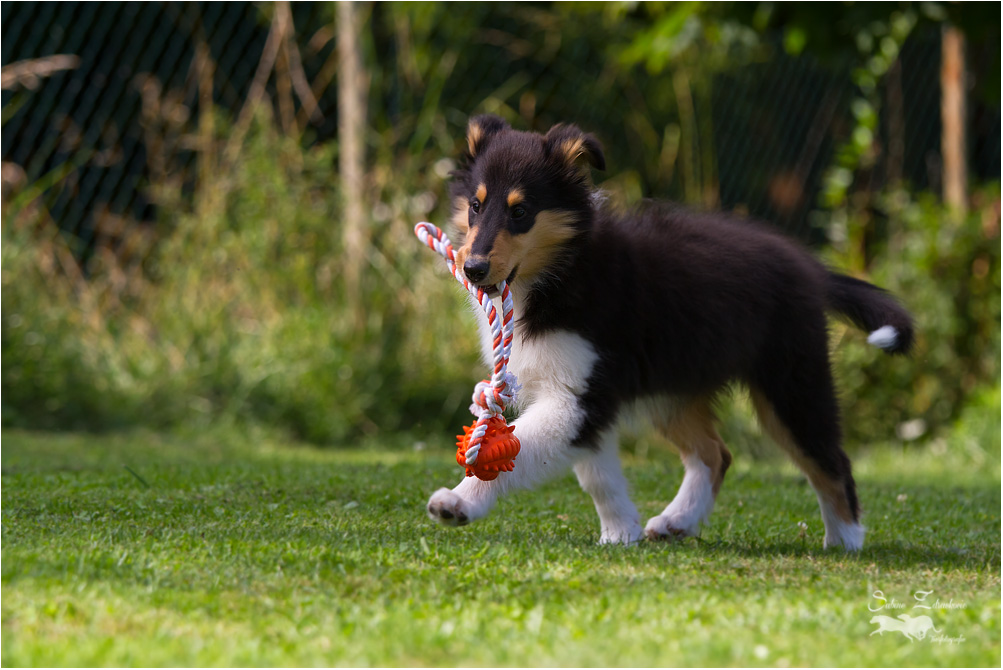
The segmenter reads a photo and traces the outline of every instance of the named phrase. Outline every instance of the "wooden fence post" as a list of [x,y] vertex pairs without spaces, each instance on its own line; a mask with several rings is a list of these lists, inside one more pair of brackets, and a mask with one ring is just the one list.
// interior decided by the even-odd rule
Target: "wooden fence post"
[[368,81],[363,66],[359,36],[361,29],[360,13],[356,2],[341,0],[337,5],[338,93],[338,128],[340,180],[341,190],[345,285],[347,298],[354,314],[361,315],[360,281],[366,253],[367,221],[364,204],[366,106]]
[[967,173],[965,127],[966,116],[965,101],[965,83],[964,36],[958,28],[947,25],[942,32],[941,99],[942,129],[943,194],[944,202],[961,215],[967,210]]

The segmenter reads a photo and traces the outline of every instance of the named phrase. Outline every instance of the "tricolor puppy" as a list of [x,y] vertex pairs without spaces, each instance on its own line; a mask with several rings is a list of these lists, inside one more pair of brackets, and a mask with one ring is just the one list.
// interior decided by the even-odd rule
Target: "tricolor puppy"
[[[592,496],[600,519],[602,543],[632,543],[644,536],[654,539],[697,535],[710,514],[732,456],[715,429],[714,400],[732,381],[747,385],[763,428],[804,472],[817,494],[825,527],[825,546],[860,550],[864,535],[850,462],[841,445],[839,410],[829,362],[826,312],[832,312],[870,333],[868,341],[890,353],[907,352],[913,340],[911,316],[885,291],[865,282],[829,271],[796,244],[752,222],[718,214],[696,214],[665,204],[648,204],[624,214],[602,204],[591,190],[590,170],[606,167],[599,141],[571,125],[556,125],[545,135],[517,131],[493,115],[470,120],[465,159],[452,184],[458,264],[469,281],[487,287],[507,279],[512,287],[517,323],[510,366],[522,386],[515,432],[523,446],[514,471],[489,482],[467,477],[452,489],[439,489],[428,502],[429,515],[447,525],[463,525],[486,516],[500,495],[539,483],[573,468],[582,487]],[[617,457],[617,421],[636,410],[643,411],[680,451],[685,473],[675,500],[642,527]],[[486,358],[491,359],[491,345],[484,315],[478,310]]]

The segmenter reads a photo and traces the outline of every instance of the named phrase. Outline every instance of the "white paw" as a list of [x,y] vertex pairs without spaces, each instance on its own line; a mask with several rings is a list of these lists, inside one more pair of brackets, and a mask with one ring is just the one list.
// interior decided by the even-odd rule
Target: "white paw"
[[669,513],[664,513],[650,519],[646,525],[644,532],[646,537],[651,540],[670,539],[700,536],[700,519],[686,519],[684,515]]
[[865,531],[864,527],[857,523],[848,524],[843,522],[834,525],[831,529],[827,527],[824,539],[824,549],[837,548],[841,548],[848,552],[853,552],[860,551],[863,546]]
[[448,526],[462,526],[470,522],[471,518],[470,508],[466,501],[451,490],[446,488],[441,488],[432,495],[427,505],[427,511],[431,519]]
[[824,548],[841,548],[847,551],[854,552],[862,549],[866,531],[864,527],[857,522],[848,522],[843,520],[832,503],[824,496],[818,495],[821,513],[825,527]]
[[602,529],[600,541],[600,545],[613,544],[618,544],[629,545],[634,544],[640,540],[643,533],[640,524],[636,521],[632,521],[622,525],[608,527],[604,525]]

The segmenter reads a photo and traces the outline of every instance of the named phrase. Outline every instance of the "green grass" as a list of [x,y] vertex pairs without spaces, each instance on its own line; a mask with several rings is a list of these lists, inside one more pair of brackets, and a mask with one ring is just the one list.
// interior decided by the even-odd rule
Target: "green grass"
[[[2,665],[384,665],[625,666],[707,665],[998,666],[1000,659],[1000,445],[951,440],[905,451],[900,447],[875,448],[855,461],[869,529],[865,550],[855,557],[822,550],[822,527],[813,493],[790,467],[756,463],[740,452],[720,496],[713,523],[699,540],[623,547],[598,547],[598,524],[589,500],[570,476],[542,489],[502,501],[490,520],[461,529],[441,529],[426,518],[423,507],[431,490],[456,481],[459,471],[446,449],[415,450],[409,441],[341,451],[291,447],[262,437],[169,437],[149,433],[104,436],[3,432],[2,521]],[[908,640],[895,632],[873,637],[869,595],[876,589],[911,608],[914,590],[963,607],[928,612],[945,635],[965,640],[954,645]],[[681,475],[677,458],[655,450],[626,460],[642,515],[651,516],[666,503]]]

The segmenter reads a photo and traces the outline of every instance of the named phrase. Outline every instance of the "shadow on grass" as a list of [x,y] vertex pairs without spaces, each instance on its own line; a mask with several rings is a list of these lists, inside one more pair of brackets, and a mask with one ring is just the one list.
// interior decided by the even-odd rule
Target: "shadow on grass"
[[904,541],[867,543],[859,553],[847,553],[840,549],[822,549],[817,543],[817,538],[803,544],[799,542],[783,542],[760,544],[749,544],[734,540],[695,543],[705,555],[736,556],[752,559],[774,558],[795,559],[822,559],[840,563],[849,561],[861,564],[879,564],[886,569],[901,569],[928,566],[941,571],[978,570],[1000,563],[1001,555],[999,546],[988,543],[975,545],[969,544],[956,547],[924,546]]

